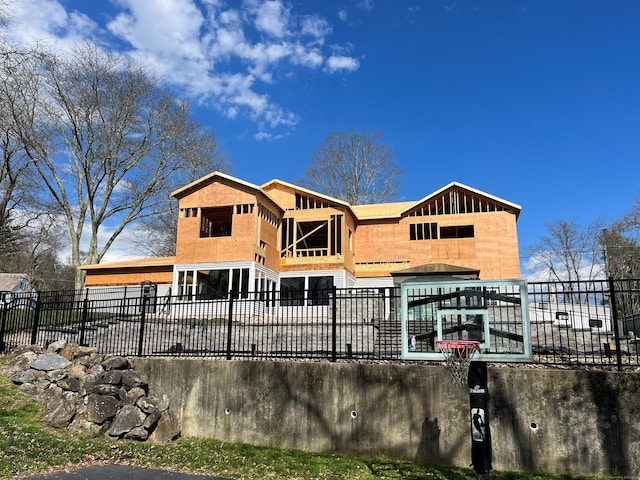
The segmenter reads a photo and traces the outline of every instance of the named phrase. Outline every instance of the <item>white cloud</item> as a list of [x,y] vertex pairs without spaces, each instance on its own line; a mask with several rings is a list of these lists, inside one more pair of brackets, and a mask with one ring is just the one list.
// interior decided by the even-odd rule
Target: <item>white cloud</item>
[[[301,68],[310,71],[333,73],[340,71],[350,72],[359,69],[359,61],[349,56],[351,45],[339,50],[332,44],[330,53],[323,51],[326,39],[333,33],[332,25],[319,14],[297,15],[292,7],[280,0],[245,0],[232,8],[220,0],[132,0],[114,0],[96,14],[95,20],[78,11],[66,10],[60,0],[21,0],[6,36],[12,40],[48,43],[61,52],[88,39],[125,52],[159,78],[176,87],[191,98],[217,109],[222,115],[232,119],[249,118],[258,124],[272,127],[296,125],[299,116],[274,102],[264,89],[298,76]],[[109,14],[103,28],[97,23]]]
[[61,50],[69,50],[72,46],[85,39],[93,39],[98,25],[87,16],[76,11],[68,12],[60,4],[57,0],[24,0],[11,4],[10,14],[12,22],[4,30],[8,40],[27,45],[37,43]]
[[352,57],[344,56],[331,56],[327,59],[326,66],[327,69],[330,73],[334,73],[340,71],[354,71],[359,68],[359,64],[358,60]]
[[244,3],[248,8],[248,12],[253,18],[254,25],[257,30],[278,39],[284,38],[288,34],[288,30],[290,17],[290,10],[284,7],[283,3],[278,0],[268,0],[266,1],[250,0]]
[[341,21],[346,22],[348,19],[348,14],[346,10],[347,9],[339,9],[338,12],[338,17]]
[[267,132],[261,131],[254,135],[255,139],[259,141],[271,141],[279,139],[284,137],[285,136],[281,134],[277,135],[275,135]]
[[304,35],[308,35],[313,37],[321,43],[325,40],[323,39],[332,32],[332,27],[326,19],[316,15],[304,16],[301,23],[301,33]]

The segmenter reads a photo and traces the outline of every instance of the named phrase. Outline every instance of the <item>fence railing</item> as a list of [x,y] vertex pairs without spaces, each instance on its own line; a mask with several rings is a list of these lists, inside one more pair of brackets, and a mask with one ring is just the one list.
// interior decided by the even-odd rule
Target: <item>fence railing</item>
[[[305,359],[401,360],[401,329],[399,288],[313,290],[294,295],[288,292],[229,293],[225,298],[190,300],[178,297],[157,297],[140,288],[129,288],[19,294],[0,294],[0,352],[6,352],[22,344],[48,344],[63,338],[70,342],[98,347],[102,353],[144,356],[188,355],[198,356]],[[629,367],[640,366],[640,305],[640,280],[609,280],[583,282],[537,282],[528,284],[528,309],[534,362],[555,365]]]

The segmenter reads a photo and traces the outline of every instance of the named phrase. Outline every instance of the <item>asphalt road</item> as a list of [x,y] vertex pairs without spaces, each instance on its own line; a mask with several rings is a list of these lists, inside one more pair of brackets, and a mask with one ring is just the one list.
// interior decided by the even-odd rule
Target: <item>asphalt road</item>
[[130,479],[137,480],[234,480],[228,478],[177,473],[153,469],[119,465],[101,465],[97,466],[91,466],[68,472],[54,472],[25,478],[25,480],[126,480]]

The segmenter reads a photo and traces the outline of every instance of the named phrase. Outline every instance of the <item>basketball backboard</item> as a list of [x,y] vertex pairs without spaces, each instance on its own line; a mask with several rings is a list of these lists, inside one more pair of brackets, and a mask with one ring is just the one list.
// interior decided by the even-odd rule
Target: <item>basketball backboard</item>
[[474,340],[480,343],[478,352],[474,355],[474,360],[494,362],[515,362],[530,361],[532,356],[528,312],[527,288],[525,280],[502,280],[488,281],[468,280],[446,281],[431,281],[415,278],[401,282],[402,358],[408,360],[443,360],[444,358],[437,345],[440,340]]

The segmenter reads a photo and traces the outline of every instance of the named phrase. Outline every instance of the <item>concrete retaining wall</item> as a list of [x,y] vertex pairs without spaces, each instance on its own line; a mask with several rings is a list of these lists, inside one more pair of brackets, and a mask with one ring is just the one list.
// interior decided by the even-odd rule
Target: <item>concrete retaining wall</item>
[[[384,452],[394,456],[464,466],[470,465],[469,407],[467,390],[450,385],[448,370],[443,366],[423,365],[243,361],[172,358],[133,358],[134,368],[147,375],[152,387],[169,393],[172,409],[181,417],[183,436],[210,437],[226,441],[352,454],[369,454]],[[490,421],[492,435],[494,468],[500,470],[640,477],[640,375],[636,373],[571,371],[527,368],[489,368]]]

